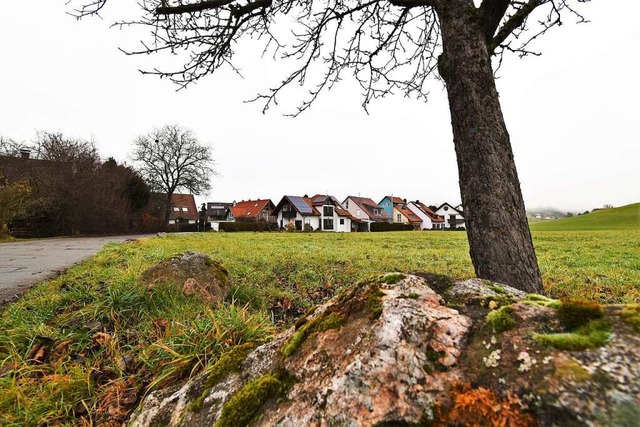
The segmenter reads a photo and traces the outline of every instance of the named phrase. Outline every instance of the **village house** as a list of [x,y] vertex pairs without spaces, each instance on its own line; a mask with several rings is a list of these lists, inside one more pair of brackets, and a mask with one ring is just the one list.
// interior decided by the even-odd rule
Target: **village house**
[[415,215],[419,217],[421,221],[420,229],[425,230],[439,230],[444,229],[444,223],[445,221],[443,217],[436,214],[433,209],[418,200],[412,201],[407,204],[407,208],[412,211]]
[[[192,194],[174,194],[171,195],[171,206],[169,216],[169,225],[186,224],[195,224],[198,219],[198,209],[196,205],[196,201]],[[166,204],[167,196],[165,193],[152,193],[150,205],[156,212],[155,215],[163,215]]]
[[445,220],[444,225],[445,229],[456,229],[465,227],[465,223],[463,211],[456,208],[449,204],[450,203],[445,202],[434,210],[437,215],[443,216]]
[[368,198],[352,196],[348,196],[343,202],[342,204],[347,211],[355,218],[360,221],[357,226],[357,231],[370,231],[370,224],[376,222],[392,222],[392,218],[382,207],[375,203],[372,199]]
[[315,230],[333,232],[350,232],[352,228],[352,218],[348,211],[345,210],[335,197],[327,195],[317,195],[310,197],[306,196],[284,196],[275,208],[274,213],[277,217],[277,221],[280,228],[285,228],[290,224],[298,231],[308,230],[309,231]]
[[239,222],[245,222],[247,221],[252,222],[265,221],[268,223],[276,223],[276,218],[273,213],[275,206],[270,199],[259,199],[257,200],[250,200],[238,202],[230,208],[232,219]]
[[273,212],[278,225],[281,229],[286,228],[289,224],[293,225],[296,231],[313,230],[319,228],[321,214],[313,205],[311,199],[307,196],[289,196],[285,195],[276,206]]
[[379,205],[384,209],[387,214],[390,214],[393,223],[398,223],[411,225],[415,230],[421,229],[422,219],[407,207],[407,200],[399,197],[390,196],[386,196],[380,201]]
[[235,202],[207,202],[206,207],[206,220],[211,226],[214,231],[219,231],[219,224],[223,222],[233,222],[234,218],[232,214],[231,209],[235,204]]
[[339,202],[335,197],[328,195],[318,195],[311,197],[313,207],[317,209],[321,213],[320,222],[320,230],[324,231],[345,232],[350,232],[355,224],[359,221],[351,215]]

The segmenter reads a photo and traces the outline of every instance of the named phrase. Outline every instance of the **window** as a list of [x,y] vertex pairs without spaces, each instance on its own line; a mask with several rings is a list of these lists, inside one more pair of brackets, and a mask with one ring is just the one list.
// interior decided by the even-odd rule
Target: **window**
[[184,212],[188,212],[188,208],[186,207],[182,207],[182,211]]
[[397,222],[401,222],[402,218],[401,220],[401,214],[398,213],[397,216]]
[[180,208],[179,207],[175,207],[172,209],[176,212],[179,212],[180,210]]
[[344,218],[340,218],[340,225],[345,225],[345,221]]
[[323,221],[323,229],[326,230],[332,230],[334,229],[334,225],[333,218],[325,218]]
[[374,215],[379,215],[379,211],[378,209],[374,209],[373,211]]
[[345,208],[348,209],[349,207],[349,203],[348,198],[345,202]]
[[445,206],[443,209],[446,211],[448,211],[449,207],[448,209],[448,206]]
[[323,215],[326,216],[333,216],[334,214],[334,207],[330,205],[327,205],[323,206]]

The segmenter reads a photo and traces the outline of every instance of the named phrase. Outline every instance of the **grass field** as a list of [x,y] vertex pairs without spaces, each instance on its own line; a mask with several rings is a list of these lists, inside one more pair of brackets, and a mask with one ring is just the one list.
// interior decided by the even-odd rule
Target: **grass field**
[[[5,307],[0,316],[0,426],[19,425],[119,422],[133,406],[140,394],[203,370],[231,347],[244,343],[258,344],[272,336],[283,324],[277,321],[283,314],[279,307],[288,299],[295,314],[331,296],[349,284],[389,271],[430,272],[448,275],[458,279],[473,277],[466,236],[461,232],[338,233],[218,233],[173,235],[120,245],[110,244],[95,257],[31,291],[16,303]],[[640,303],[640,230],[613,230],[609,231],[535,231],[533,235],[546,290],[552,297],[573,297],[590,299],[605,303]],[[185,297],[180,290],[162,288],[150,293],[136,279],[146,267],[185,250],[204,252],[225,264],[235,281],[232,297],[215,311],[194,297]]]
[[589,214],[555,220],[543,221],[530,221],[530,229],[537,231],[583,231],[606,230],[640,230],[640,203],[636,203],[616,208],[596,211]]

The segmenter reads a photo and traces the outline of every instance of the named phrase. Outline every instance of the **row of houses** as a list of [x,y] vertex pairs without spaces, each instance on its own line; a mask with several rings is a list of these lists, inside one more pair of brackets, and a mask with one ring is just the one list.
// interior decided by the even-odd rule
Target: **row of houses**
[[[372,224],[381,222],[406,224],[417,230],[465,229],[464,215],[462,207],[444,203],[439,206],[428,205],[418,200],[411,201],[398,197],[386,196],[377,204],[371,198],[348,196],[341,202],[333,196],[318,194],[312,197],[285,195],[276,205],[269,199],[261,199],[236,202],[207,202],[205,212],[206,219],[216,231],[222,222],[243,221],[265,221],[280,229],[289,228],[299,231],[312,230],[339,232],[370,231]],[[192,195],[175,194],[170,223],[174,224],[180,220],[195,223],[199,215]]]

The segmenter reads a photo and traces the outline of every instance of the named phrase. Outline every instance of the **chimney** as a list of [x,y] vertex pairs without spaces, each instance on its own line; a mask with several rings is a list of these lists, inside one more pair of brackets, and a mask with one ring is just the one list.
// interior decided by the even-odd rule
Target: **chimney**
[[21,149],[20,150],[20,155],[22,159],[29,159],[30,157],[30,150],[28,149],[23,148]]

